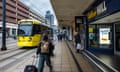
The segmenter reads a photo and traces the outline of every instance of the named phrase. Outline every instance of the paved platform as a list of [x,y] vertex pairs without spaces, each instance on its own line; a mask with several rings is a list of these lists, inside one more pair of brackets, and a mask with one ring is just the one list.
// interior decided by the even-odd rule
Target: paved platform
[[[52,72],[79,72],[77,69],[76,65],[68,49],[66,44],[63,42],[56,42],[55,45],[56,43],[55,48],[55,52],[54,50],[55,56],[51,58],[52,60],[53,69],[54,71]],[[21,62],[16,64],[12,67],[11,67],[4,72],[23,72],[26,65],[32,64],[33,58],[32,56],[36,54],[34,53],[32,54],[27,57],[22,61]],[[45,65],[44,72],[49,72],[49,70],[48,65],[47,67],[45,63]]]
[[[72,47],[74,46],[71,46],[70,42],[69,44],[69,41],[67,45],[66,41],[56,41],[55,44],[55,50],[54,52],[55,56],[51,58],[53,67],[53,72],[80,72],[77,65],[76,64],[74,59],[71,53],[68,45],[69,45],[70,45],[70,46],[72,51],[75,56],[76,60],[77,58],[78,63],[82,69],[81,68],[82,72],[97,72],[94,68],[94,67],[90,65],[90,64],[85,57],[80,54],[79,54],[75,52],[75,48]],[[35,55],[35,52],[33,53],[28,56],[24,58],[23,59],[23,60],[18,63],[17,63],[13,66],[5,70],[4,72],[24,72],[24,69],[26,65],[32,64],[33,59],[33,55]],[[49,72],[49,68],[48,67],[45,62],[44,72]]]
[[80,53],[76,53],[76,48],[74,46],[73,42],[67,42],[67,43],[73,54],[75,58],[78,63],[79,67],[80,65],[81,71],[82,72],[99,72],[101,71],[96,68],[98,67],[94,67],[96,66],[92,63],[90,63],[92,62],[87,59],[89,58],[85,58],[87,57],[83,55],[81,50]]

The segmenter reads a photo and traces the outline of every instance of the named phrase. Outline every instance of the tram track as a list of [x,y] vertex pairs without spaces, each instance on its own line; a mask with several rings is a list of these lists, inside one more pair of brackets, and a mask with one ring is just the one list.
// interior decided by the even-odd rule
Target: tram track
[[9,57],[3,58],[5,59],[0,60],[0,71],[4,70],[8,68],[11,68],[9,67],[15,64],[19,63],[19,61],[24,60],[22,59],[27,58],[25,57],[33,53],[34,53],[35,50],[33,49],[29,50],[24,50]]
[[16,45],[12,46],[14,45],[10,46],[7,46],[8,49],[8,47],[10,48],[6,51],[4,51],[0,52],[0,55],[2,55],[15,51],[21,49],[17,47],[19,46],[14,46]]
[[[12,44],[18,42],[16,41],[10,41],[6,42],[6,44]],[[2,42],[0,42],[0,45],[2,45]]]
[[29,49],[25,49],[17,48],[19,47],[14,44],[11,45],[9,45],[9,49],[6,51],[4,51],[0,52],[0,58],[1,56],[0,61],[1,62],[5,60],[20,54],[25,52],[29,51]]
[[12,43],[16,43],[18,41],[10,41],[6,42],[11,44]]
[[6,54],[19,50],[20,49],[13,48],[15,49],[12,49],[6,52],[0,53],[0,56]]
[[[7,48],[13,46],[13,45],[17,45],[16,42],[11,42],[13,43],[9,42],[11,43],[6,43],[6,46]],[[0,43],[1,48],[2,47],[2,43]]]
[[23,53],[28,51],[26,50],[15,50],[15,51],[11,53],[11,52],[4,54],[0,55],[1,56],[0,61],[1,62],[10,58]]

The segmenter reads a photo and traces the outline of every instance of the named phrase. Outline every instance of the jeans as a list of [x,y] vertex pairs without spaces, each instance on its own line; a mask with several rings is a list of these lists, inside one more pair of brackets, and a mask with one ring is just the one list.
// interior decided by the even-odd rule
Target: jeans
[[46,54],[40,54],[39,57],[38,70],[38,72],[43,72],[44,64],[45,60],[47,65],[48,66],[49,66],[51,72],[52,68],[51,61],[50,60],[50,56]]

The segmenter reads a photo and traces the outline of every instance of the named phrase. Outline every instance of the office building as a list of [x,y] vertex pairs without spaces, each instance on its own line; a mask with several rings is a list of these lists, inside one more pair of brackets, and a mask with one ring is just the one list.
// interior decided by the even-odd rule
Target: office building
[[45,17],[48,22],[50,25],[54,25],[54,18],[53,14],[50,13],[50,11],[46,11],[46,13]]

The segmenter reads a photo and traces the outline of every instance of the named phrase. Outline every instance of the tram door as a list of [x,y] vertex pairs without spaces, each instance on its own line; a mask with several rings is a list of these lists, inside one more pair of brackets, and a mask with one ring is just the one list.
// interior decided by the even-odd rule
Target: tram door
[[119,51],[120,53],[120,24],[116,24],[115,26],[116,38],[116,51]]

